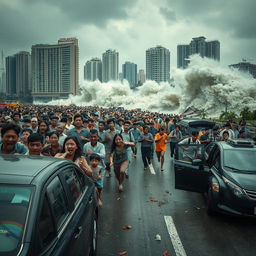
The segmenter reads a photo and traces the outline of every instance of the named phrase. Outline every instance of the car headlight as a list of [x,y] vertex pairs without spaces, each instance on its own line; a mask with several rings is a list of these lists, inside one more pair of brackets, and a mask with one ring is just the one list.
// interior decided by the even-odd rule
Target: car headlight
[[244,194],[242,189],[238,186],[223,176],[223,179],[226,184],[227,184],[234,194],[238,197],[242,197]]

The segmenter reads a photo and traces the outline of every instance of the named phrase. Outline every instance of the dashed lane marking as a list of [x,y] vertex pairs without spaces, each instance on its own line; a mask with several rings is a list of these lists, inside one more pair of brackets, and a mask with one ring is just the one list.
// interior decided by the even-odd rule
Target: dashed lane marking
[[156,174],[153,166],[152,164],[153,163],[149,164],[149,167],[151,174],[155,175]]
[[172,217],[170,216],[164,216],[165,221],[168,231],[169,234],[176,254],[176,256],[187,256],[187,255],[181,241],[177,231]]

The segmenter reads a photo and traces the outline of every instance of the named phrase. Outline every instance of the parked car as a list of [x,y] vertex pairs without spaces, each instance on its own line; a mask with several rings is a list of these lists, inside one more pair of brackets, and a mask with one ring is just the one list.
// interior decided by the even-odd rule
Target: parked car
[[193,131],[199,132],[202,128],[206,128],[211,129],[215,126],[216,123],[215,122],[202,119],[183,119],[178,123],[180,127],[180,131],[181,130],[183,136],[190,135],[192,134],[192,130]]
[[72,162],[67,160],[47,157],[17,156],[13,155],[0,155],[0,256],[27,255],[73,255],[77,256],[82,255],[95,255],[96,251],[97,219],[97,207],[94,183]]
[[[247,140],[231,140],[227,142],[215,142],[210,144],[205,148],[201,145],[178,145],[174,161],[175,171],[175,188],[207,194],[207,213],[211,215],[217,212],[222,212],[237,215],[256,216],[256,148],[253,141]],[[194,147],[194,158],[190,161],[186,161],[184,152],[190,147]]]

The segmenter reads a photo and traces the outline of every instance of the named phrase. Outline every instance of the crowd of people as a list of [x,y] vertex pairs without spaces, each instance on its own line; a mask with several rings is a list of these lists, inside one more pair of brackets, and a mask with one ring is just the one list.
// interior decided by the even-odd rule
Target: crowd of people
[[101,195],[104,177],[110,177],[113,171],[117,181],[117,188],[119,192],[123,191],[124,180],[129,178],[131,160],[137,158],[138,147],[141,149],[141,156],[145,171],[149,168],[155,153],[160,166],[160,170],[164,171],[165,154],[168,142],[170,146],[170,158],[174,158],[176,144],[200,144],[207,145],[212,141],[216,141],[240,138],[246,138],[245,125],[244,121],[237,124],[231,121],[222,126],[215,126],[211,130],[203,128],[199,133],[194,131],[187,137],[180,131],[179,122],[182,116],[137,110],[127,110],[119,108],[81,107],[75,106],[23,105],[14,107],[5,107],[0,110],[0,127],[1,131],[0,142],[0,154],[19,154],[63,158],[72,161],[78,166],[94,181],[98,197],[98,204],[102,206]]

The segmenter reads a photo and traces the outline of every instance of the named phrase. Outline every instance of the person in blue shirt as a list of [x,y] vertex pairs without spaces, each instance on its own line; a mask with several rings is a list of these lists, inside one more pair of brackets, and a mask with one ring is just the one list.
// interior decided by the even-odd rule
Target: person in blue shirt
[[134,138],[134,140],[135,146],[133,147],[132,148],[133,153],[135,158],[136,158],[137,154],[137,146],[138,140],[141,134],[139,129],[137,128],[138,124],[135,122],[134,121],[133,126],[130,130],[130,131],[132,134]]
[[6,123],[8,124],[4,124],[1,131],[2,141],[0,144],[0,154],[26,154],[28,151],[27,147],[21,143],[18,142],[19,138],[20,131],[20,127],[17,125],[13,123]]
[[76,136],[78,139],[82,147],[85,143],[89,142],[90,132],[86,129],[83,126],[83,119],[82,115],[78,114],[77,113],[74,117],[74,125],[75,127],[69,130],[67,134],[68,137],[72,136]]

